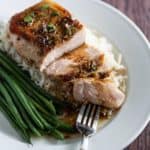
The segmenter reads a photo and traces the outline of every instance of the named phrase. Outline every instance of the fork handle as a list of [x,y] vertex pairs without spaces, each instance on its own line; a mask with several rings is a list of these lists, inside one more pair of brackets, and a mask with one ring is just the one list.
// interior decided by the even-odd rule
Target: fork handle
[[88,150],[88,141],[89,137],[85,135],[83,135],[82,141],[81,145],[80,150]]

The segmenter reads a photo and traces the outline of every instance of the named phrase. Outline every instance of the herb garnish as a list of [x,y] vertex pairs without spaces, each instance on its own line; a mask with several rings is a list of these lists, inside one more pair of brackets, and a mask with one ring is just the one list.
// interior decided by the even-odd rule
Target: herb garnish
[[51,14],[52,17],[59,16],[59,13],[57,11],[53,11]]
[[24,22],[27,23],[31,23],[33,21],[33,17],[30,15],[28,15],[24,17]]
[[48,32],[55,32],[56,28],[55,25],[54,25],[50,23],[47,25],[47,28]]
[[68,26],[70,25],[66,26],[64,31],[66,39],[67,38],[68,38],[72,36],[76,31],[76,28],[72,26]]
[[49,5],[48,4],[44,4],[46,5],[41,6],[41,10],[45,10],[49,9]]
[[35,13],[33,12],[31,12],[30,15],[31,17],[35,17]]
[[70,27],[68,27],[67,29],[66,27],[65,34],[70,37],[72,35],[72,31]]

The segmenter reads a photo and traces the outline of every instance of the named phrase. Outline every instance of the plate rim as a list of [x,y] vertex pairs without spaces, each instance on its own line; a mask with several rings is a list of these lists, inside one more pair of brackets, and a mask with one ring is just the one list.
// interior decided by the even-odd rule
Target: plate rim
[[[147,51],[149,54],[150,57],[150,43],[149,41],[143,32],[135,22],[131,20],[131,19],[118,9],[106,2],[101,0],[90,0],[104,6],[112,11],[116,14],[118,14],[120,18],[127,22],[127,23],[131,25],[132,29],[134,29],[139,37],[142,39],[149,50],[144,50]],[[130,145],[142,132],[150,122],[150,110],[149,113],[146,118],[147,118],[143,124],[142,124],[140,128],[136,129],[138,131],[136,132],[135,132],[133,136],[130,137],[128,141],[124,142],[124,144],[123,144],[121,149],[123,149]]]
[[[103,6],[109,10],[110,11],[115,12],[113,13],[117,15],[121,18],[119,19],[123,19],[126,23],[127,22],[131,27],[133,31],[134,29],[137,34],[137,36],[139,36],[141,40],[143,40],[144,45],[147,46],[146,52],[147,51],[150,55],[150,45],[149,41],[146,37],[142,31],[132,20],[119,10],[107,3],[103,1],[97,0],[90,0],[99,4],[103,7]],[[140,128],[136,129],[137,131],[134,135],[130,137],[128,141],[125,141],[121,148],[123,149],[123,148],[127,147],[130,143],[134,141],[144,129],[149,122],[150,120],[150,111],[148,115],[147,114],[147,119],[145,119],[145,123],[144,121]]]

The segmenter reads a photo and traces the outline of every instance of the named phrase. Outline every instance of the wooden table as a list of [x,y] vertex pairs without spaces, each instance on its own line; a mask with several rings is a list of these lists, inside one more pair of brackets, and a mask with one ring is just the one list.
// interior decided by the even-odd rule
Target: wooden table
[[[140,28],[145,34],[149,40],[150,42],[150,0],[102,0],[109,3],[120,10],[124,13],[137,24]],[[147,127],[139,137],[129,146],[124,150],[150,150],[150,122],[149,125]]]

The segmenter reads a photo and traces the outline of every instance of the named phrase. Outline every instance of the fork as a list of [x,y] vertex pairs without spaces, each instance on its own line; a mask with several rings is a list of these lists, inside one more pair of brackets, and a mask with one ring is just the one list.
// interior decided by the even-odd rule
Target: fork
[[82,135],[83,136],[81,145],[80,150],[87,150],[88,148],[88,141],[89,137],[90,137],[96,133],[98,122],[99,118],[100,108],[98,105],[90,104],[83,104],[78,115],[76,122],[76,127],[77,129]]

